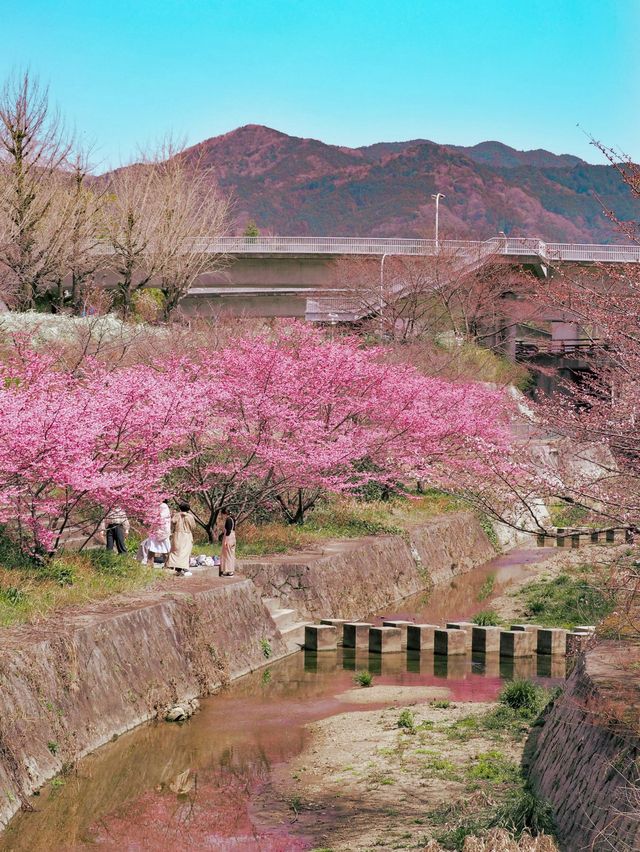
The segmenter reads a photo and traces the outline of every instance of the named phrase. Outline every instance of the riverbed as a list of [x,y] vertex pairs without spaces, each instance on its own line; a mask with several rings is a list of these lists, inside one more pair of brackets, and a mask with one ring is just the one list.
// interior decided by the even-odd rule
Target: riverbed
[[[310,738],[308,724],[343,714],[447,700],[454,702],[493,702],[506,678],[533,677],[545,684],[557,684],[565,677],[564,662],[534,657],[517,661],[481,656],[438,658],[430,654],[358,655],[345,649],[317,654],[300,652],[241,679],[222,692],[202,701],[200,712],[186,724],[150,723],[122,736],[65,771],[28,802],[34,810],[18,815],[0,838],[0,850],[79,850],[97,846],[116,850],[191,850],[206,849],[287,852],[314,848],[313,831],[306,834],[292,807],[291,817],[283,816],[282,808],[270,808],[268,793],[272,778],[302,753]],[[534,574],[542,561],[556,558],[557,551],[515,550],[427,594],[407,599],[376,617],[405,618],[434,623],[467,618]],[[355,689],[354,674],[364,668],[374,675],[375,690]]]

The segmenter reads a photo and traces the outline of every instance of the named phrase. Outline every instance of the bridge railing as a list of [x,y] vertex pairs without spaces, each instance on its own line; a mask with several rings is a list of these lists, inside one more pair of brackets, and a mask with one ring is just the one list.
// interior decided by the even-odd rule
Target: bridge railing
[[[498,236],[484,241],[470,240],[443,240],[363,237],[263,236],[251,237],[235,236],[211,238],[203,236],[192,241],[190,248],[205,252],[231,255],[246,254],[300,254],[381,256],[385,254],[409,256],[433,256],[438,255],[479,260],[493,255],[537,257],[543,260],[614,263],[640,263],[640,245],[631,244],[621,245],[562,243],[548,243],[538,238]],[[112,254],[113,250],[107,242],[102,242],[92,250],[97,254]]]

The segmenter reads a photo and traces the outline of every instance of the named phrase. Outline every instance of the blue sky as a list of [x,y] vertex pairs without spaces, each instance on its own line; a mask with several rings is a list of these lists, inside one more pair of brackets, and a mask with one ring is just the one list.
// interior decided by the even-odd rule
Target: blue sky
[[95,146],[94,158],[102,168],[129,160],[138,148],[172,132],[194,143],[248,123],[265,124],[288,133],[351,146],[418,137],[464,145],[494,138],[518,148],[546,148],[600,162],[584,134],[591,134],[640,158],[640,113],[637,102],[640,79],[640,0],[307,0],[28,0],[23,4],[0,0],[1,77],[26,64],[50,85],[52,98],[85,141]]

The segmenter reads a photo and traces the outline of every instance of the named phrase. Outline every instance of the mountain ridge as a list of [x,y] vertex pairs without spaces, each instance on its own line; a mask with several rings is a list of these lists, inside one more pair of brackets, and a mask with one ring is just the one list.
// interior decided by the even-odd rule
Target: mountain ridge
[[376,143],[356,148],[333,145],[311,138],[293,136],[263,125],[249,124],[190,146],[180,156],[211,169],[220,188],[235,198],[234,232],[241,232],[248,219],[255,220],[262,232],[286,235],[312,235],[431,236],[433,231],[433,192],[446,194],[441,206],[441,237],[486,238],[502,231],[512,235],[536,236],[551,241],[582,242],[613,242],[623,240],[606,211],[611,210],[622,220],[640,219],[640,206],[611,165],[593,165],[571,154],[555,154],[544,149],[520,151],[493,139],[469,147],[439,144],[426,139]]

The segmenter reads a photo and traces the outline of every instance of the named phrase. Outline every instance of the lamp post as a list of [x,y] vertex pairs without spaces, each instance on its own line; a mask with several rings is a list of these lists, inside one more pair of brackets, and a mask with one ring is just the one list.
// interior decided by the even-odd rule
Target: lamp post
[[431,196],[436,202],[435,209],[436,207],[435,216],[435,242],[436,252],[439,248],[439,202],[441,198],[445,198],[446,196],[439,192]]
[[380,282],[379,305],[379,311],[381,332],[382,334],[383,320],[384,294],[384,263],[388,253],[384,252],[381,258],[380,271]]

